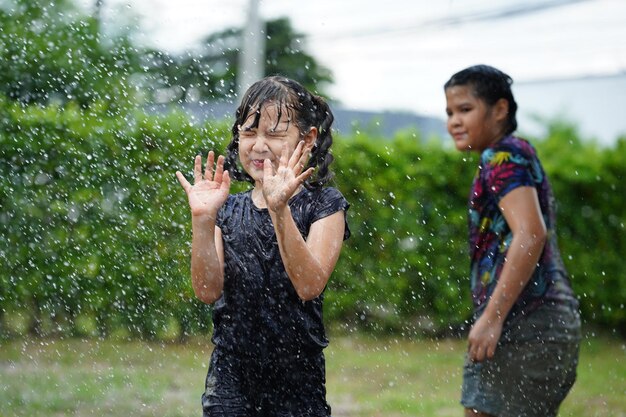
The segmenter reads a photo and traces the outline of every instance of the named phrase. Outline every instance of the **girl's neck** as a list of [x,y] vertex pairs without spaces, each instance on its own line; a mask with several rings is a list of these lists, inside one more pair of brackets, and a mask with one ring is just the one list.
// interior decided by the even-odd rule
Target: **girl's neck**
[[251,198],[254,205],[258,208],[267,208],[267,206],[262,190],[262,186],[255,186],[251,192]]
[[[251,199],[255,207],[262,209],[268,208],[266,203],[261,184],[256,184],[254,188],[252,189],[251,194]],[[293,194],[290,198],[292,198],[304,189],[304,187],[302,184]]]

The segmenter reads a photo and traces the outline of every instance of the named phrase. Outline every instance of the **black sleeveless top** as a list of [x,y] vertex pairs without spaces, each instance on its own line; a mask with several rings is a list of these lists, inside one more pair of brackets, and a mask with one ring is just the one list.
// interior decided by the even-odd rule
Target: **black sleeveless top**
[[[322,318],[323,293],[313,300],[303,301],[299,298],[284,268],[272,222],[268,210],[257,208],[252,202],[251,191],[230,195],[218,214],[217,225],[222,231],[224,247],[224,284],[222,296],[215,303],[213,309],[213,322],[214,330],[212,340],[216,347],[235,353],[262,359],[276,356],[311,354],[318,353],[328,345]],[[290,199],[289,204],[293,218],[302,236],[306,239],[311,225],[316,221],[341,210],[347,211],[349,204],[337,189],[328,187],[312,191],[304,189]],[[344,240],[351,235],[346,220]]]

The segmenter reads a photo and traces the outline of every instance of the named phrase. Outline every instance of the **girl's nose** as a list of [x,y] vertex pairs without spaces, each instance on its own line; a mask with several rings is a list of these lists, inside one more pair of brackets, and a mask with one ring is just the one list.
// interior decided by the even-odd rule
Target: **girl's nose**
[[265,152],[268,148],[267,146],[267,142],[265,138],[262,134],[257,134],[253,145],[253,150],[256,152],[261,153]]

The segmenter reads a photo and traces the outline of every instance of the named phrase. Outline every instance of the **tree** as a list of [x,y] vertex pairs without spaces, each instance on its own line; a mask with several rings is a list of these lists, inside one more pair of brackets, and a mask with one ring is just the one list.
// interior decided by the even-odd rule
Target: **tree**
[[108,39],[101,35],[98,18],[81,14],[70,0],[47,1],[43,0],[7,0],[0,2],[0,87],[0,91],[8,98],[25,104],[76,101],[84,106],[96,100],[119,102],[130,90],[127,82],[130,75],[138,70],[139,53],[132,46],[127,36]]
[[299,45],[304,39],[304,35],[294,32],[287,17],[268,22],[267,28],[266,55],[266,75],[275,74],[280,74],[297,80],[308,89],[322,95],[325,84],[330,84],[333,80],[331,71],[317,62],[315,58],[303,51]]
[[[146,69],[151,76],[155,94],[153,98],[157,101],[193,101],[201,99],[228,99],[235,95],[238,69],[238,57],[242,42],[242,28],[229,28],[210,35],[205,39],[199,52],[188,52],[179,57],[172,56],[160,51],[152,51],[145,56],[144,63]],[[266,22],[266,30],[265,75],[280,74],[297,80],[307,88],[324,96],[324,86],[333,82],[331,71],[317,62],[317,60],[302,49],[305,35],[295,32],[288,18],[280,18]]]

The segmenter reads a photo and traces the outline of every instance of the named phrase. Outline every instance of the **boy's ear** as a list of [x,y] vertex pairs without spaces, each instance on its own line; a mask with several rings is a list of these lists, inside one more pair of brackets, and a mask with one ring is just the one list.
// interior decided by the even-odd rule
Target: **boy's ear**
[[306,146],[311,147],[314,145],[318,135],[318,131],[316,127],[311,127],[309,131],[303,138],[304,141]]
[[496,120],[501,121],[506,120],[508,116],[509,108],[509,102],[505,98],[501,98],[494,104],[494,109]]

